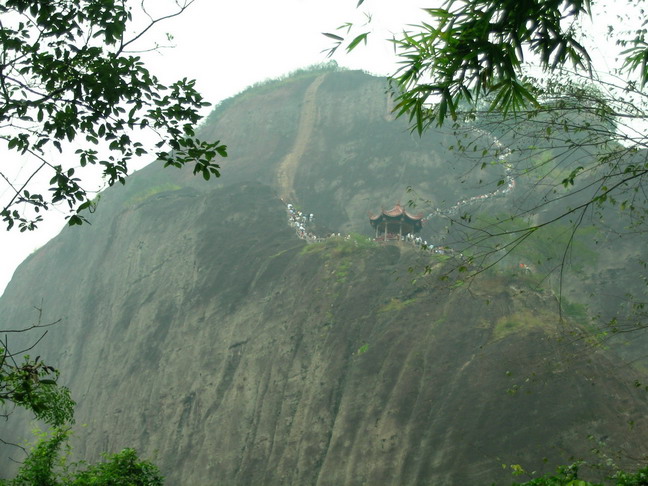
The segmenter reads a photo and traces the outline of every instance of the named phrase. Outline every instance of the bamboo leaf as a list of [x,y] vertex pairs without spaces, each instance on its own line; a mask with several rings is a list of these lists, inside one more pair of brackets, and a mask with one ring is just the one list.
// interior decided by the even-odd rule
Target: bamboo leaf
[[346,48],[347,52],[351,51],[361,43],[359,42],[364,42],[366,45],[368,33],[370,32],[365,32],[355,37]]
[[344,41],[344,38],[338,35],[330,33],[325,32],[321,33],[325,36],[326,36],[335,40],[342,41]]

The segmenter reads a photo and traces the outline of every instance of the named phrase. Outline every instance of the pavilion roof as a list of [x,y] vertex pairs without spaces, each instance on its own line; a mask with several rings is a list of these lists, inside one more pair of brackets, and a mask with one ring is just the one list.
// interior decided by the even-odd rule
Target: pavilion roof
[[411,221],[413,223],[419,222],[423,220],[424,216],[423,214],[414,215],[409,212],[399,204],[396,204],[392,209],[388,210],[382,209],[380,214],[376,215],[370,215],[370,222],[377,222],[383,218],[394,219],[402,219]]

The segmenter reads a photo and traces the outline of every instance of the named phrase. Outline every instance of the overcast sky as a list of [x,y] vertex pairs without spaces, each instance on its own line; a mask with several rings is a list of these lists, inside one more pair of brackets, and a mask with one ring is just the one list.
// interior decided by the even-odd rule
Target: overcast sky
[[[321,51],[332,45],[332,40],[323,36],[321,32],[336,32],[335,28],[348,21],[353,22],[360,28],[366,19],[364,12],[372,13],[372,22],[365,30],[371,30],[373,36],[368,45],[348,55],[338,54],[334,58],[341,66],[364,69],[372,73],[384,75],[390,74],[396,66],[393,51],[385,40],[392,31],[399,32],[409,23],[418,23],[423,17],[421,7],[431,7],[430,3],[418,0],[366,0],[360,8],[356,9],[357,0],[232,0],[228,1],[196,0],[185,13],[162,24],[146,38],[142,46],[149,46],[166,41],[166,33],[172,34],[174,47],[143,55],[149,69],[164,81],[170,82],[183,77],[196,79],[198,89],[212,105],[238,93],[254,83],[278,77],[294,70],[328,60]],[[24,233],[0,231],[0,293],[2,293],[19,263],[58,233],[64,224],[63,216],[51,210],[40,229],[35,232]],[[148,5],[161,11],[173,4],[173,0],[148,0]],[[145,158],[141,165],[151,162]]]

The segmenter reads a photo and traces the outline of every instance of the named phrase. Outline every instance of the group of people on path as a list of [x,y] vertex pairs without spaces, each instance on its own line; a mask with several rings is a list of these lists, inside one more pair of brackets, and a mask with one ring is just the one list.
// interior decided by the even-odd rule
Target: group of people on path
[[[347,240],[351,239],[351,235],[343,235],[340,233],[332,233],[326,237],[322,237],[315,235],[312,229],[314,218],[314,214],[304,212],[296,208],[290,203],[286,203],[286,209],[289,225],[295,229],[297,237],[311,243],[323,241],[327,238],[342,238]],[[439,254],[454,254],[453,250],[447,247],[433,245],[424,240],[420,237],[412,234],[408,234],[405,236],[401,236],[400,240],[414,244],[424,250],[430,251]],[[399,239],[397,235],[392,239]]]
[[319,238],[306,228],[312,224],[314,217],[312,213],[308,214],[304,213],[300,210],[297,210],[291,203],[287,203],[287,210],[289,225],[294,228],[298,237],[309,242],[315,242]]

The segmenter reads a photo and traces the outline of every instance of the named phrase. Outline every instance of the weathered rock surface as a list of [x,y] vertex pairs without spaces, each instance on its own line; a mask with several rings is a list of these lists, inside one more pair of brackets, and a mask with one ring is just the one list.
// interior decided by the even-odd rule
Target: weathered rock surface
[[[43,308],[45,320],[63,319],[34,351],[59,368],[78,402],[75,451],[87,460],[96,460],[101,452],[133,447],[159,464],[171,484],[338,485],[426,484],[444,485],[510,483],[510,474],[501,464],[521,464],[531,470],[550,470],[556,462],[589,453],[588,436],[605,437],[610,449],[645,454],[646,399],[634,390],[632,370],[615,368],[615,355],[574,339],[559,322],[552,293],[531,290],[523,277],[485,275],[469,286],[452,286],[438,280],[443,258],[404,244],[380,246],[341,238],[307,246],[288,225],[283,198],[291,198],[316,215],[318,224],[333,231],[359,230],[369,233],[366,213],[401,198],[409,177],[431,191],[442,157],[424,141],[412,142],[407,131],[394,129],[380,80],[355,73],[296,78],[236,98],[204,127],[228,142],[232,156],[215,186],[198,185],[185,174],[146,168],[122,191],[107,191],[92,226],[68,229],[23,264],[0,302],[0,311],[7,323],[30,321],[33,304]],[[353,147],[375,145],[375,152],[363,153]],[[425,265],[431,265],[430,275],[420,275]]]

